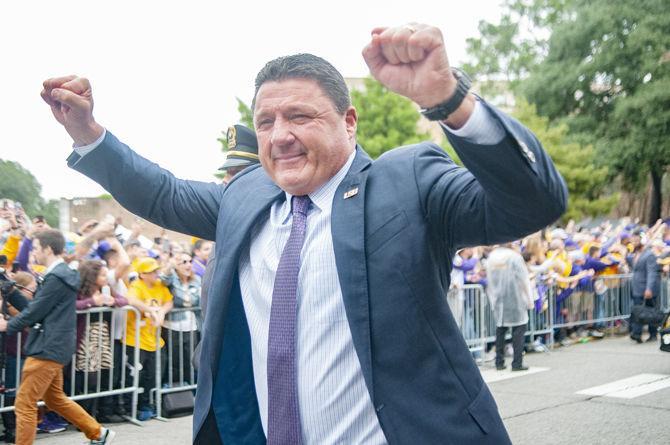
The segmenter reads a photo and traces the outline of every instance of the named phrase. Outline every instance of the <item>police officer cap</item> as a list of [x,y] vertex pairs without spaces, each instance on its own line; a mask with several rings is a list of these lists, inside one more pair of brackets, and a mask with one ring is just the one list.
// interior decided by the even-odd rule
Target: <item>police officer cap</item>
[[235,125],[228,128],[227,133],[227,145],[228,151],[225,152],[226,160],[220,170],[223,170],[234,167],[245,167],[259,163],[257,139],[255,133],[250,129],[242,125]]

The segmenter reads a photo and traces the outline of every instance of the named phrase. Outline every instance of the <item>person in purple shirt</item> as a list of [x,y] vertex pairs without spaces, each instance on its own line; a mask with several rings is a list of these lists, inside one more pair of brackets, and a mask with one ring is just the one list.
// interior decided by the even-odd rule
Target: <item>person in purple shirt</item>
[[[602,250],[599,246],[592,246],[589,250],[588,254],[582,267],[583,270],[591,270],[596,274],[613,265],[618,265],[619,261],[606,254],[604,255],[601,254]],[[605,317],[605,300],[607,293],[607,287],[596,285],[596,278],[591,285],[594,291],[594,318],[599,319]],[[596,322],[593,329],[590,333],[591,337],[602,338],[604,335],[601,330],[605,327],[605,322]]]
[[194,273],[201,278],[202,278],[205,272],[208,259],[213,247],[213,242],[200,239],[195,242],[192,251],[192,265]]

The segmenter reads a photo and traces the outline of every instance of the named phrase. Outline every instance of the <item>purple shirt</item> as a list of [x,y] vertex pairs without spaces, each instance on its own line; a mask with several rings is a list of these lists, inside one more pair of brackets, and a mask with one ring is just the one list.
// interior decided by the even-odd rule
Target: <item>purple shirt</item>
[[201,278],[202,278],[205,272],[206,268],[207,261],[202,262],[200,259],[194,257],[192,263],[192,269],[195,274]]

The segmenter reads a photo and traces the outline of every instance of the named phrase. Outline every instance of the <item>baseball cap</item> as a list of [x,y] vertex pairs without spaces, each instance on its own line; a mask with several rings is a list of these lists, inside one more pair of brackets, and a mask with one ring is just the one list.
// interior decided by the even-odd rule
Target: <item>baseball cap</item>
[[155,271],[159,269],[160,267],[159,263],[153,258],[148,257],[146,258],[142,258],[139,262],[137,266],[137,273],[150,273]]

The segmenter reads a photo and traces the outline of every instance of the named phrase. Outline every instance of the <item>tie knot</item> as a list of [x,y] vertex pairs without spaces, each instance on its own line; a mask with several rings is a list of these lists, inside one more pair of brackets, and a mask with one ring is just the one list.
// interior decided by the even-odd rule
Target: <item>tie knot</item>
[[311,200],[307,194],[302,196],[292,196],[292,213],[297,213],[306,216],[308,211]]

